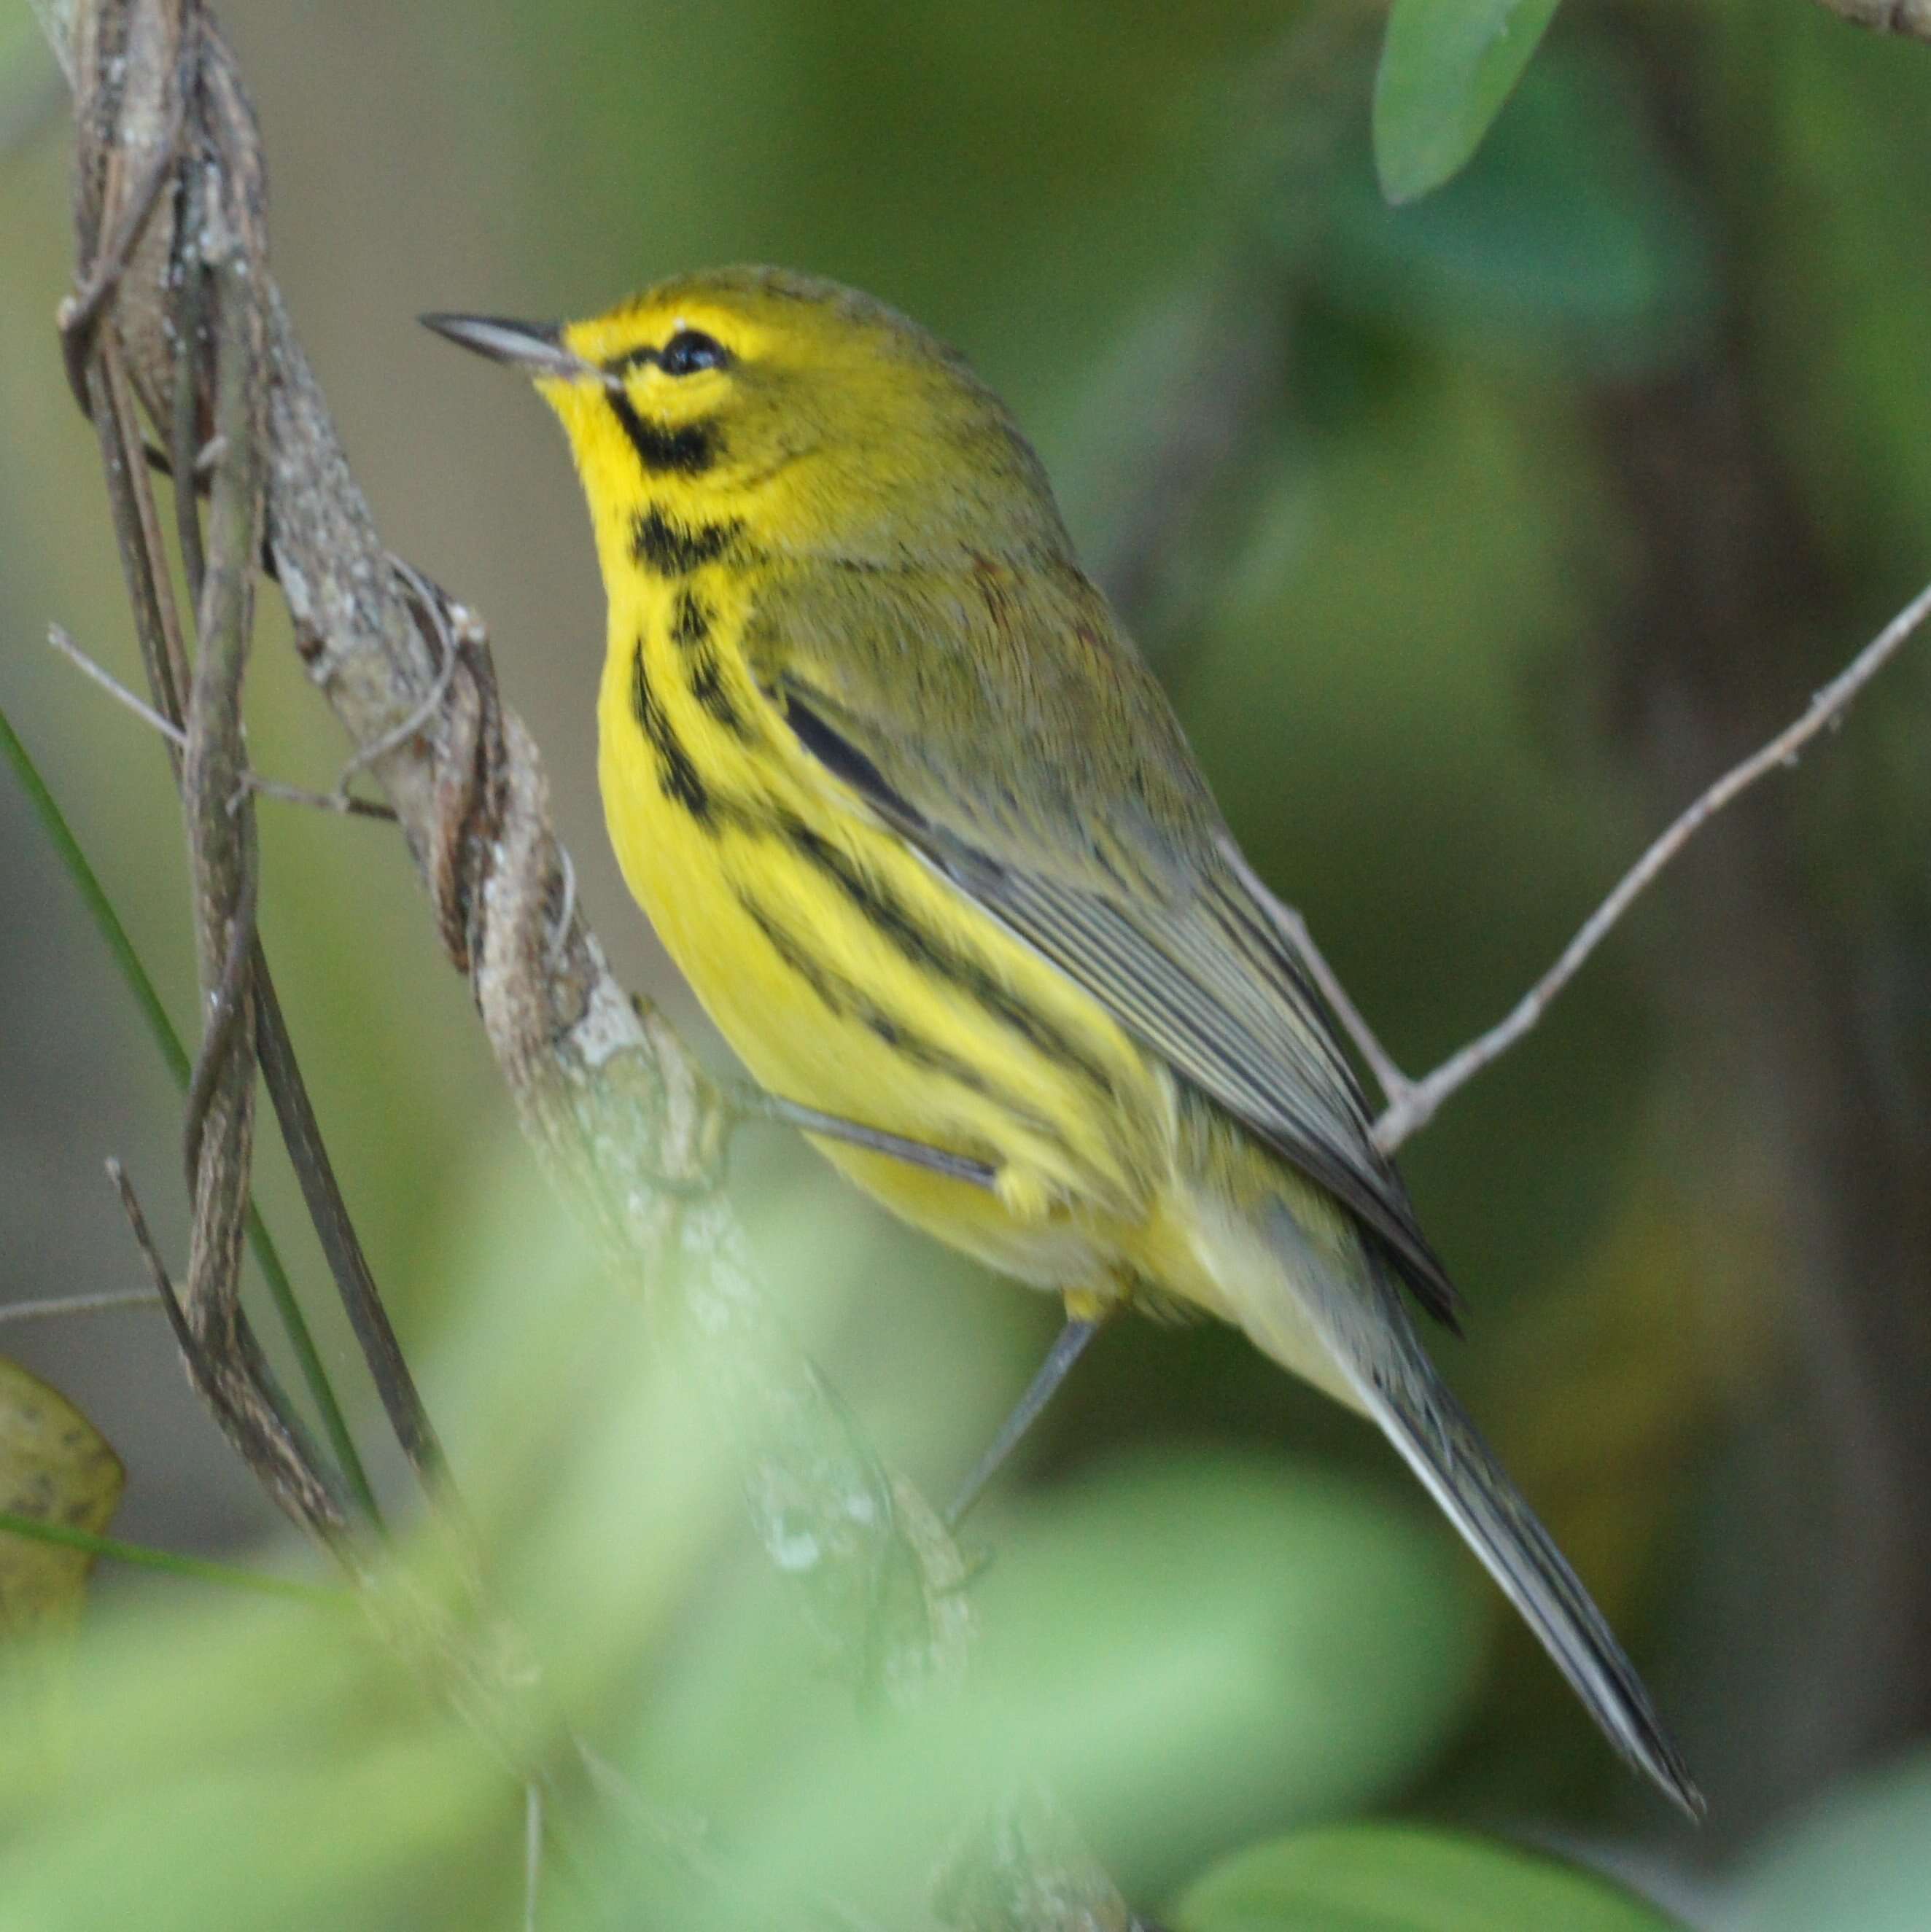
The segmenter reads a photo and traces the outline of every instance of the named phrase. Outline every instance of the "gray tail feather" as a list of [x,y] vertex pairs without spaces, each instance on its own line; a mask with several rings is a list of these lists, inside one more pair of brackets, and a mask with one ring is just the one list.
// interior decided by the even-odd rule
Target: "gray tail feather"
[[[1377,1256],[1369,1256],[1369,1280],[1355,1283],[1356,1295],[1311,1310],[1367,1408],[1506,1594],[1611,1743],[1692,1820],[1702,1816],[1705,1802],[1644,1685],[1596,1605],[1424,1352],[1395,1284]],[[1308,1261],[1305,1237],[1296,1226],[1292,1240]]]

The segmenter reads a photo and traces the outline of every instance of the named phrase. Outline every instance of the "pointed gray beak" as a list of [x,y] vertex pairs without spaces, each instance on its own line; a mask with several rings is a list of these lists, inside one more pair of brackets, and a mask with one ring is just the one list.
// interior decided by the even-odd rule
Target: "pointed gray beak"
[[488,316],[439,313],[423,315],[418,319],[425,326],[484,357],[517,368],[533,378],[593,382],[607,387],[611,380],[604,371],[563,346],[559,326]]

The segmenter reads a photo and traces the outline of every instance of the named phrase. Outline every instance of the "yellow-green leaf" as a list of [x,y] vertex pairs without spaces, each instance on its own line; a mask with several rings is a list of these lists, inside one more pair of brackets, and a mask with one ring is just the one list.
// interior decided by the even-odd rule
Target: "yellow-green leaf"
[[[125,1486],[125,1472],[118,1456],[83,1414],[60,1394],[11,1360],[0,1357],[0,1510],[98,1534],[105,1532]],[[71,1628],[78,1615],[94,1558],[85,1552],[0,1532],[0,1643],[56,1634]]]

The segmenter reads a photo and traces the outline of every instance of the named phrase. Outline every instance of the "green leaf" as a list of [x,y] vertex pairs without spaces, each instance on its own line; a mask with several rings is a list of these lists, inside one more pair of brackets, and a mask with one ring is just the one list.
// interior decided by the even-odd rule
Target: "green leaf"
[[1677,1922],[1593,1875],[1499,1842],[1406,1826],[1355,1825],[1295,1834],[1247,1850],[1213,1868],[1186,1893],[1173,1916],[1177,1932],[1678,1932]]
[[1376,78],[1372,114],[1377,171],[1387,200],[1398,205],[1425,194],[1449,178],[1469,160],[1525,68],[1555,11],[1557,0],[1397,0],[1391,14]]

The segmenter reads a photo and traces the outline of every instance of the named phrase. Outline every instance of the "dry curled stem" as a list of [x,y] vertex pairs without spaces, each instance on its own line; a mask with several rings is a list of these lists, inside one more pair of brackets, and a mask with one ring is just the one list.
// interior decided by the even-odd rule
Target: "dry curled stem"
[[[320,1466],[281,1402],[241,1312],[237,1288],[258,1070],[265,1075],[338,1281],[402,1442],[428,1476],[440,1462],[313,1131],[254,927],[257,866],[240,710],[257,562],[266,564],[287,601],[301,658],[399,822],[451,962],[466,975],[525,1131],[551,1176],[597,1234],[614,1268],[685,1333],[746,1453],[746,1489],[758,1534],[805,1592],[826,1646],[865,1682],[915,1700],[957,1681],[969,1622],[959,1553],[923,1499],[885,1469],[767,1304],[718,1180],[729,1108],[659,1017],[624,994],[577,904],[534,742],[499,693],[486,634],[473,614],[382,548],[267,267],[265,202],[256,129],[233,57],[199,0],[80,0],[55,10],[80,123],[80,276],[60,320],[69,371],[98,429],[148,683],[184,791],[206,1024],[185,1136],[194,1220],[188,1269],[179,1295],[143,1225],[142,1245],[197,1384],[233,1442],[287,1509],[350,1568],[389,1648],[411,1656],[530,1789],[560,1797],[558,1761],[530,1742],[539,1733],[575,1749],[566,1726],[543,1708],[534,1669],[470,1586],[460,1618],[405,1596],[366,1562]],[[151,459],[173,473],[179,543],[194,604],[192,629],[175,608],[148,471]],[[142,411],[166,447],[158,458],[143,440]],[[207,490],[206,531],[193,499]]]
[[[96,428],[151,704],[183,795],[203,1023],[184,1126],[192,1220],[188,1264],[178,1290],[124,1173],[113,1178],[194,1384],[232,1444],[285,1512],[341,1562],[377,1634],[533,1794],[531,1815],[565,1846],[586,1798],[608,1798],[521,1638],[489,1606],[429,1426],[337,1189],[254,928],[259,872],[241,699],[259,567],[266,563],[288,598],[304,662],[350,732],[352,758],[386,790],[430,894],[446,950],[467,974],[526,1128],[553,1174],[598,1229],[614,1262],[685,1323],[752,1448],[748,1485],[760,1532],[789,1552],[814,1538],[813,1599],[826,1639],[869,1678],[915,1696],[953,1677],[963,1651],[965,1604],[956,1552],[917,1496],[888,1478],[762,1300],[715,1182],[725,1117],[720,1098],[661,1022],[623,997],[575,904],[569,867],[551,832],[536,748],[498,696],[485,633],[469,613],[380,548],[267,270],[265,202],[254,125],[232,58],[198,0],[84,0],[58,11],[79,128],[77,287],[59,316],[69,379]],[[452,1602],[369,1558],[332,1478],[270,1374],[239,1300],[258,1072],[268,1086],[313,1220],[399,1440],[440,1505]],[[179,608],[149,475],[169,471],[191,611]]]
[[[815,1621],[857,1666],[906,1687],[956,1668],[962,1634],[956,1593],[935,1581],[924,1540],[906,1529],[906,1504],[752,1281],[739,1229],[712,1186],[728,1116],[722,1097],[658,1017],[627,997],[574,901],[536,746],[500,695],[486,634],[474,615],[383,548],[269,271],[257,130],[231,55],[203,8],[181,0],[100,0],[75,10],[74,64],[83,134],[83,225],[109,235],[114,274],[88,271],[65,317],[82,368],[100,331],[152,421],[175,426],[176,455],[191,445],[217,489],[244,454],[222,425],[196,422],[179,388],[205,358],[181,329],[181,199],[161,155],[193,173],[203,207],[230,211],[236,286],[245,292],[248,377],[259,386],[262,532],[310,674],[350,736],[352,768],[367,770],[391,804],[428,889],[446,951],[467,976],[524,1126],[550,1175],[596,1232],[614,1265],[685,1328],[752,1447],[747,1484],[761,1534],[793,1552],[807,1534],[822,1554],[806,1581],[822,1611]],[[228,883],[248,835],[242,766],[230,758],[222,769],[224,830],[197,820],[209,870]],[[183,694],[197,674],[164,608],[142,626],[161,697]],[[236,1134],[236,1104],[209,1073],[205,1118]],[[258,1002],[239,984],[228,1029],[237,1038],[254,1027]],[[128,518],[152,555],[161,541],[150,506]],[[883,1628],[850,1614],[857,1603],[890,1608]],[[216,586],[217,531],[211,502],[208,598]],[[125,180],[147,204],[137,220],[124,212]],[[92,79],[109,68],[126,79],[110,91]],[[211,284],[200,297],[219,314],[223,290]],[[206,893],[209,922],[230,902]],[[226,1222],[209,1220],[211,1252]],[[130,470],[125,435],[114,460]],[[207,761],[227,739],[210,733]]]

